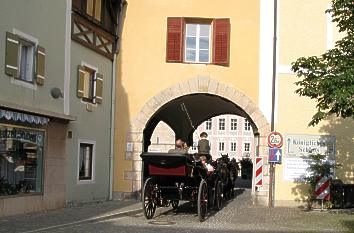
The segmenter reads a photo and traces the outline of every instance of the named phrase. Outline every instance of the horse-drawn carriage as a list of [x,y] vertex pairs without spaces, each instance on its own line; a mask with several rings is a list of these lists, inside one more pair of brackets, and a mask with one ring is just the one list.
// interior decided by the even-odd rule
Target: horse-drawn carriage
[[150,153],[142,153],[141,157],[143,161],[144,176],[145,180],[142,191],[142,203],[145,217],[149,219],[153,218],[157,207],[163,207],[172,206],[175,210],[178,206],[180,201],[190,201],[196,204],[198,211],[199,220],[202,221],[206,218],[208,209],[220,210],[222,208],[224,188],[226,186],[222,177],[217,168],[217,162],[214,162],[215,172],[209,173],[205,166],[199,158],[199,155],[166,153]]

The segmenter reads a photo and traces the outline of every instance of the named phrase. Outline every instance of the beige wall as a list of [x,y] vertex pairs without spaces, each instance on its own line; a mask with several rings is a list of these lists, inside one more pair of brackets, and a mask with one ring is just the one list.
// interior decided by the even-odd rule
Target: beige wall
[[[336,170],[337,177],[348,183],[354,183],[354,121],[332,118],[322,122],[318,125],[314,127],[307,126],[316,110],[315,106],[315,102],[308,98],[300,97],[294,93],[298,87],[293,83],[300,80],[295,75],[290,72],[278,73],[278,107],[276,129],[284,134],[332,135],[336,137],[336,156],[337,162],[343,164],[342,168]],[[279,11],[279,68],[289,66],[298,58],[302,56],[321,55],[328,47],[328,43],[331,39],[336,40],[340,37],[333,24],[328,24],[327,20],[327,16],[324,12],[329,6],[330,1],[326,0],[316,1],[312,1],[300,0],[296,1],[290,0],[281,0]],[[275,192],[276,203],[280,205],[299,204],[306,196],[307,187],[302,184],[285,181],[283,177],[283,165],[278,165],[276,173],[276,194]],[[334,31],[328,37],[327,30]]]
[[[124,171],[132,169],[132,162],[125,160],[126,136],[130,122],[150,99],[165,89],[189,79],[204,76],[232,86],[244,93],[256,103],[258,99],[258,85],[259,21],[259,1],[236,1],[220,0],[216,2],[211,0],[172,0],[168,1],[162,0],[147,1],[143,0],[135,0],[128,3],[122,37],[121,51],[117,64],[117,94],[116,127],[115,168],[114,191],[120,191],[127,192],[131,191],[131,183],[124,180]],[[166,19],[173,16],[185,17],[220,18],[230,18],[231,28],[231,42],[230,65],[227,67],[208,64],[197,64],[165,63],[166,40]]]

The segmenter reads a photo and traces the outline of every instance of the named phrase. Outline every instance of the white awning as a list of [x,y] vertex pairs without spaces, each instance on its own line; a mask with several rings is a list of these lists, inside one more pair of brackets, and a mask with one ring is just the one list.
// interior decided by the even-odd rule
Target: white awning
[[16,112],[2,109],[0,109],[0,119],[4,119],[8,120],[19,121],[24,123],[28,123],[42,125],[47,125],[50,120],[49,118],[40,116],[33,115],[25,113]]

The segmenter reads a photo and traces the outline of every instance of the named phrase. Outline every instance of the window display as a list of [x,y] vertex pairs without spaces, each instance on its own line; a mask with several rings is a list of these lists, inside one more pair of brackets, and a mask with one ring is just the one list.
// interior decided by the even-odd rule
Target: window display
[[42,131],[6,125],[0,125],[0,196],[7,195],[25,194],[42,192],[43,170],[43,153],[44,131]]

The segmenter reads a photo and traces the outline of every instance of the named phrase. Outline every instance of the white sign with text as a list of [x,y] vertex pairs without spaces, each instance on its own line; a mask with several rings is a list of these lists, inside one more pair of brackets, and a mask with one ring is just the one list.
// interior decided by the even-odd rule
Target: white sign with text
[[284,180],[289,181],[302,182],[304,177],[308,176],[309,175],[309,171],[308,171],[310,159],[298,158],[284,158],[284,172],[283,176]]
[[307,157],[311,154],[327,154],[330,163],[335,162],[335,137],[330,135],[309,135],[287,134],[285,138],[285,148],[283,149],[284,153],[284,161],[283,176],[284,180],[290,181],[301,182],[303,178],[309,175],[309,163],[312,161]]
[[294,157],[306,156],[306,157],[310,154],[327,154],[331,157],[333,157],[335,152],[335,137],[328,135],[303,135],[287,134],[285,140],[286,144],[285,153],[288,156],[296,156]]

